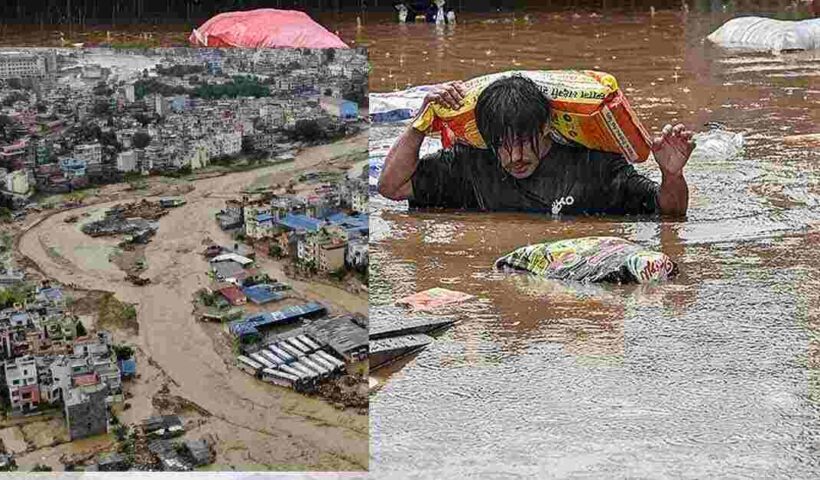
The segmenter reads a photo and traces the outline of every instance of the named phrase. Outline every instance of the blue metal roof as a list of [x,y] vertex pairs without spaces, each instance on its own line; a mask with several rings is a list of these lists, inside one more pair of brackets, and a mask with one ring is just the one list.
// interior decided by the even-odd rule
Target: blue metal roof
[[257,222],[262,222],[271,221],[274,217],[270,214],[258,214],[256,218]]
[[120,365],[121,375],[132,375],[136,374],[137,368],[135,360],[133,358],[129,359],[120,361]]
[[242,288],[243,293],[255,304],[262,304],[282,299],[284,295],[274,290],[270,285],[261,284]]
[[270,326],[279,323],[286,323],[297,320],[307,315],[326,312],[326,308],[318,302],[311,302],[306,304],[289,307],[278,311],[260,313],[251,315],[231,323],[230,330],[235,336],[241,336],[258,333],[258,328]]
[[240,321],[233,322],[230,327],[230,331],[236,336],[240,337],[253,334],[258,334],[258,330],[256,328],[253,324],[244,322],[243,320],[238,320]]
[[336,223],[342,222],[345,218],[349,217],[347,215],[341,212],[337,212],[326,217],[327,222]]
[[277,223],[286,227],[292,230],[298,230],[317,231],[320,227],[322,222],[316,219],[308,217],[304,215],[296,214],[289,214],[279,219]]

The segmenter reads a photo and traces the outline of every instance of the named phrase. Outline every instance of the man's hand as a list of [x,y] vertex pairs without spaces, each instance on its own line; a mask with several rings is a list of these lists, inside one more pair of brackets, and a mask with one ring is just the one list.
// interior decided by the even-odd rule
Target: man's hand
[[467,93],[466,89],[461,81],[453,81],[434,86],[432,90],[426,95],[419,111],[423,111],[429,103],[434,102],[451,109],[456,110],[460,108]]
[[695,146],[693,139],[694,132],[685,129],[684,124],[679,124],[673,127],[667,124],[663,129],[660,136],[653,139],[652,148],[654,157],[660,168],[664,176],[676,177],[681,175],[684,168]]
[[659,212],[664,215],[684,216],[688,209],[689,190],[682,171],[694,149],[693,132],[686,130],[683,124],[679,124],[674,127],[667,125],[663,128],[661,135],[653,140],[652,149],[656,160],[662,173],[662,179],[658,199]]

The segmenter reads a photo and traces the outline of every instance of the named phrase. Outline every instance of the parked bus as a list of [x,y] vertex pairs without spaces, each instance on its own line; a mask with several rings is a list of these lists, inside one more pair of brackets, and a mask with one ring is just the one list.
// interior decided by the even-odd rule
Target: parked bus
[[253,360],[267,368],[276,368],[276,365],[272,362],[259,353],[253,353],[248,356]]
[[275,345],[269,345],[267,348],[273,353],[284,360],[287,364],[296,360],[294,356]]
[[278,346],[289,353],[294,357],[298,359],[305,355],[303,352],[296,348],[285,342],[279,342]]
[[285,364],[284,360],[281,359],[277,356],[272,353],[268,350],[259,350],[261,351],[257,352],[266,358],[277,366]]
[[293,346],[305,354],[311,353],[311,348],[304,344],[295,337],[291,337],[287,339],[286,338],[286,342]]
[[258,376],[258,373],[262,370],[263,366],[257,362],[243,355],[237,356],[238,367],[244,371],[254,376]]
[[321,356],[318,352],[309,356],[308,358],[313,361],[323,366],[331,372],[334,372],[340,368],[338,366],[328,361]]
[[345,363],[333,356],[324,351],[321,350],[317,352],[321,357],[341,368],[345,368]]
[[321,375],[317,372],[315,372],[310,368],[305,365],[300,361],[298,361],[290,365],[293,368],[303,372],[307,375],[312,379]]
[[291,388],[296,388],[299,381],[300,381],[299,377],[280,370],[267,368],[262,371],[262,380],[275,385]]
[[312,369],[320,373],[321,377],[328,377],[332,372],[332,370],[328,369],[317,362],[312,361],[309,357],[305,357],[301,359],[300,358],[300,362]]
[[318,342],[314,342],[311,338],[304,334],[300,335],[299,335],[295,338],[298,338],[301,342],[309,347],[314,351],[318,350],[321,348]]

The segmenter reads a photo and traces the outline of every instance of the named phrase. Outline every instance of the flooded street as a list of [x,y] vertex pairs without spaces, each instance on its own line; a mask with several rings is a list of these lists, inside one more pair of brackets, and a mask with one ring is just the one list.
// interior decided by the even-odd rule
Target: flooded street
[[[172,394],[196,405],[210,422],[200,429],[218,439],[216,463],[222,468],[245,470],[361,470],[366,468],[368,455],[368,416],[337,409],[325,401],[257,381],[235,367],[229,347],[222,345],[209,334],[213,326],[199,322],[194,315],[192,302],[195,292],[209,283],[207,260],[200,255],[204,245],[212,241],[228,245],[231,237],[219,228],[213,215],[225,206],[225,198],[236,198],[260,176],[269,175],[272,182],[284,182],[309,169],[344,165],[346,156],[364,151],[367,136],[366,132],[333,143],[304,149],[293,162],[198,180],[194,184],[196,188],[185,196],[187,203],[162,218],[157,234],[146,248],[147,269],[143,274],[152,281],[150,285],[138,288],[126,280],[125,273],[103,260],[92,265],[82,261],[87,249],[114,241],[87,237],[76,225],[66,223],[64,218],[114,206],[123,200],[57,213],[29,227],[20,242],[20,252],[35,262],[44,273],[64,284],[73,284],[80,288],[113,292],[122,301],[136,304],[140,336],[131,338],[116,337],[141,349],[150,359],[140,364],[141,375],[154,381],[140,383],[134,393],[135,413],[124,415],[123,421],[142,421],[156,409],[158,388],[170,386]],[[324,303],[333,312],[367,312],[367,299],[338,288],[288,280],[299,296]],[[286,279],[281,264],[270,259],[260,259],[260,266],[274,278]]]
[[[359,36],[370,47],[372,92],[382,92],[509,69],[595,68],[614,74],[646,127],[656,133],[665,123],[682,122],[701,132],[705,122],[720,122],[746,137],[746,153],[739,159],[698,157],[685,170],[691,191],[687,221],[663,222],[654,219],[549,217],[525,214],[408,213],[406,204],[371,195],[371,319],[397,313],[396,299],[437,286],[474,294],[476,299],[440,312],[461,320],[416,357],[385,373],[386,383],[371,399],[371,470],[380,478],[542,478],[546,476],[607,478],[722,477],[810,478],[820,474],[820,269],[817,264],[820,241],[820,153],[818,146],[791,144],[784,137],[818,132],[820,121],[820,53],[726,54],[702,41],[728,14],[662,12],[646,14],[530,14],[529,23],[511,21],[512,16],[461,16],[456,26],[367,24]],[[618,236],[664,252],[680,265],[681,275],[668,284],[652,286],[607,286],[572,284],[492,271],[493,260],[525,244],[590,235]],[[403,126],[373,125],[370,148],[389,144]],[[658,181],[661,173],[650,160],[638,169]]]

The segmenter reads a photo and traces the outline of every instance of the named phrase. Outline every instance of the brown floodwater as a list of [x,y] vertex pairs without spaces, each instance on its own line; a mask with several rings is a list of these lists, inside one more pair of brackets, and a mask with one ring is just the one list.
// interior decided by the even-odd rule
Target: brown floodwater
[[[416,357],[391,370],[384,386],[371,399],[371,471],[384,478],[543,478],[547,477],[640,478],[688,477],[805,478],[820,476],[820,329],[820,233],[820,157],[817,146],[789,145],[783,137],[820,132],[820,53],[768,54],[728,53],[704,43],[704,37],[732,14],[664,11],[656,13],[530,13],[526,23],[508,15],[466,16],[455,26],[398,25],[370,20],[357,35],[368,46],[372,65],[370,92],[383,92],[510,69],[595,68],[614,74],[644,123],[652,132],[673,121],[704,131],[704,122],[722,122],[729,130],[746,135],[746,154],[736,159],[700,155],[685,168],[692,195],[686,221],[593,217],[577,218],[523,214],[408,212],[406,204],[371,194],[371,322],[386,322],[404,312],[393,304],[400,297],[437,286],[474,294],[477,299],[437,312],[460,321]],[[680,265],[681,275],[667,284],[651,286],[613,286],[576,284],[492,271],[493,260],[524,244],[589,235],[615,235],[667,253]],[[389,144],[404,126],[386,123],[371,127],[371,150]],[[638,169],[659,180],[658,167],[648,162]]]

